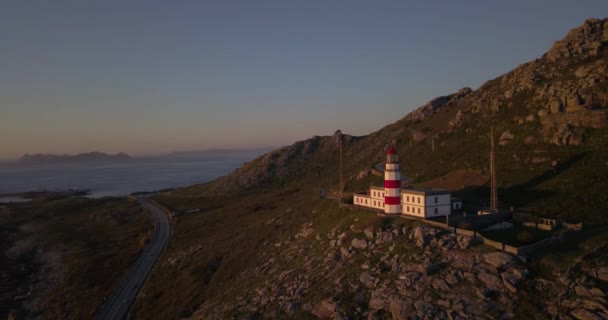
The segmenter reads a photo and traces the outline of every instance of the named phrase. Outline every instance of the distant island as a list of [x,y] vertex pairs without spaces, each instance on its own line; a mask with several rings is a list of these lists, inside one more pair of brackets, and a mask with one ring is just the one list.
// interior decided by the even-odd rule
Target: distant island
[[74,155],[70,155],[66,154],[62,155],[48,154],[24,154],[18,161],[18,163],[29,164],[61,163],[66,162],[107,162],[128,161],[133,159],[128,154],[122,153],[118,153],[113,155],[101,152],[90,152],[88,153],[82,153]]

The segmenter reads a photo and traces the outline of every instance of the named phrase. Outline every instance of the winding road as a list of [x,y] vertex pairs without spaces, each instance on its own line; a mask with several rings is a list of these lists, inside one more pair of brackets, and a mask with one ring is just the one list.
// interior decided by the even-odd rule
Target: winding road
[[137,197],[137,199],[144,208],[152,215],[155,220],[155,231],[149,243],[121,281],[118,287],[114,289],[112,295],[105,301],[94,318],[99,320],[108,319],[116,320],[119,319],[125,319],[131,306],[140,290],[161,254],[169,239],[170,235],[170,223],[167,215],[160,207],[144,197]]

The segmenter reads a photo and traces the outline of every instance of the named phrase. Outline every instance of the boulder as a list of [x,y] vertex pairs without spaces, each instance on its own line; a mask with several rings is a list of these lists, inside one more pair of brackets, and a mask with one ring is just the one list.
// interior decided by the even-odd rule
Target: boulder
[[477,277],[479,280],[485,284],[487,288],[493,291],[500,291],[503,287],[502,281],[495,275],[485,272],[481,272]]
[[583,309],[576,309],[571,312],[571,314],[575,319],[582,320],[602,320],[602,318],[598,315],[590,311]]
[[505,145],[509,143],[514,137],[514,135],[508,130],[504,132],[503,132],[500,137],[499,140],[499,145]]
[[371,297],[369,303],[369,308],[372,309],[376,310],[385,309],[388,305],[389,301],[389,297],[384,289],[378,289],[380,290],[376,290],[371,293]]
[[543,110],[538,111],[538,116],[541,118],[547,116],[549,112],[545,109],[541,109]]
[[592,66],[582,66],[578,68],[574,73],[577,78],[583,78],[587,76],[592,69]]
[[435,279],[432,284],[432,285],[435,290],[449,290],[449,288],[447,284],[444,280],[440,279]]
[[341,247],[340,250],[342,257],[348,257],[350,254],[349,250],[347,248],[343,247]]
[[595,269],[592,273],[591,271],[591,275],[600,280],[605,281],[603,282],[608,282],[608,267],[603,267]]
[[517,293],[517,287],[519,283],[520,278],[519,278],[515,275],[512,273],[507,272],[503,272],[501,275],[505,288],[513,293]]
[[458,235],[456,239],[457,239],[458,246],[462,249],[470,248],[469,247],[472,243],[473,245],[474,238],[469,236],[463,235]]
[[372,226],[367,226],[363,231],[365,236],[369,239],[373,239],[374,237],[374,227]]
[[484,260],[489,264],[497,268],[501,268],[505,266],[506,265],[511,264],[514,262],[514,258],[510,255],[506,253],[502,252],[491,252],[493,253],[488,253],[483,255]]
[[369,271],[365,271],[360,275],[359,279],[362,284],[368,288],[371,288],[375,287],[375,286],[378,281],[379,280],[374,277],[373,277]]
[[420,273],[421,273],[426,276],[427,276],[431,275],[435,273],[439,270],[439,266],[435,264],[430,262],[430,260],[425,260],[424,262],[419,265],[419,267]]
[[311,312],[314,315],[321,319],[329,319],[333,318],[337,307],[335,303],[329,300],[326,300],[314,306]]
[[416,227],[413,234],[413,238],[415,241],[417,246],[420,247],[426,246],[428,243],[428,239],[426,236],[425,231],[426,230],[421,227]]
[[412,304],[402,299],[394,297],[390,299],[389,306],[389,311],[391,314],[393,320],[404,320],[408,319],[411,313],[410,306]]
[[534,114],[531,114],[529,115],[525,118],[526,123],[527,122],[532,122],[536,119],[535,118]]
[[351,242],[351,244],[354,248],[362,250],[367,248],[367,241],[362,239],[353,239]]
[[366,178],[369,174],[371,170],[363,170],[361,171],[357,174],[357,175],[356,179],[358,180],[362,180]]

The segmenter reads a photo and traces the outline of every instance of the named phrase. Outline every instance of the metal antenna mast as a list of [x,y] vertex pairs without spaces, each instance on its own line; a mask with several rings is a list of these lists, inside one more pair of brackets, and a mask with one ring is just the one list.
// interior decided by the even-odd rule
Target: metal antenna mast
[[494,132],[494,126],[492,126],[490,136],[491,141],[490,146],[491,144],[490,158],[491,192],[491,210],[497,210],[498,208],[497,190],[496,177],[495,151]]
[[337,130],[334,135],[335,141],[337,144],[339,148],[339,177],[340,181],[339,190],[339,194],[342,195],[344,189],[343,168],[343,142],[344,138],[342,134],[341,130]]

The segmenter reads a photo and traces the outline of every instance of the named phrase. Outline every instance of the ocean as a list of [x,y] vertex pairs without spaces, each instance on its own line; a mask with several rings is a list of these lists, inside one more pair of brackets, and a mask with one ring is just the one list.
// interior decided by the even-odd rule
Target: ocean
[[135,158],[131,161],[96,163],[66,163],[38,164],[0,163],[0,194],[4,194],[33,191],[90,190],[90,197],[121,196],[135,192],[154,191],[192,185],[206,182],[229,173],[245,163],[264,153],[263,151],[238,151],[220,152],[186,153],[169,156],[149,158]]

